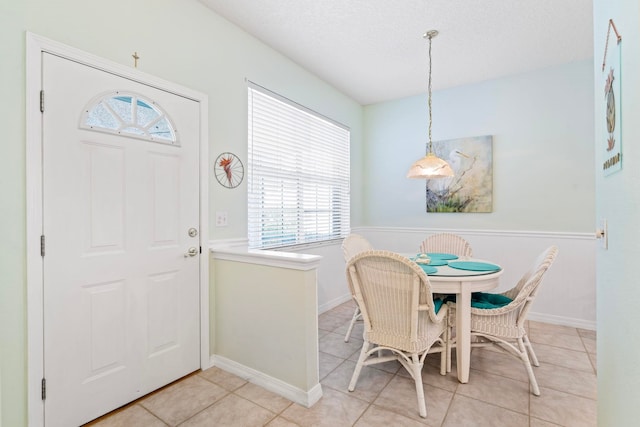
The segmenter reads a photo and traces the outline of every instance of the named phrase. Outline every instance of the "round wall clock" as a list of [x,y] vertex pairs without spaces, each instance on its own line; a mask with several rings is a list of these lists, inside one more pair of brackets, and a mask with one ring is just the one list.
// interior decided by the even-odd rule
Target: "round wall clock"
[[244,168],[242,163],[238,157],[234,154],[229,152],[221,153],[216,160],[214,166],[214,171],[217,181],[223,186],[227,188],[235,188],[242,182],[244,175]]

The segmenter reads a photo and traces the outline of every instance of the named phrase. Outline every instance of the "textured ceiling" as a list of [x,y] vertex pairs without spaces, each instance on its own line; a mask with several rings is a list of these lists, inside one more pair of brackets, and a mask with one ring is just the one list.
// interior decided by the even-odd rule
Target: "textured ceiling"
[[441,89],[506,76],[593,57],[592,0],[232,0],[200,0],[203,4],[364,105],[413,95],[427,91],[428,43],[422,36],[426,30],[437,29],[440,34],[432,41],[433,89]]

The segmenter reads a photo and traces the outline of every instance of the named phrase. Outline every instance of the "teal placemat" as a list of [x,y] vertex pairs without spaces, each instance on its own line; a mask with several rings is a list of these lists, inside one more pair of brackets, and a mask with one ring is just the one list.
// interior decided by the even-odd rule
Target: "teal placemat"
[[458,256],[454,255],[455,254],[441,253],[427,253],[427,255],[431,258],[436,258],[444,260],[453,260],[458,259]]
[[481,262],[465,261],[455,261],[453,262],[449,262],[449,266],[453,268],[472,271],[499,271],[501,268],[498,266],[493,264]]
[[444,259],[436,258],[431,258],[429,263],[422,263],[418,262],[416,257],[411,257],[410,259],[420,265],[438,266],[442,266],[447,265],[448,261]]
[[418,264],[423,270],[426,274],[430,274],[435,273],[437,272],[437,268],[429,265]]

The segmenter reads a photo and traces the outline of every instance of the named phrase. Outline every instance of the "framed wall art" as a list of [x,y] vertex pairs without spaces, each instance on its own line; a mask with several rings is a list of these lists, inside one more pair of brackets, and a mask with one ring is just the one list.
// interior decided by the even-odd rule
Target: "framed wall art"
[[426,195],[426,212],[492,212],[493,178],[492,147],[492,136],[479,136],[433,142],[433,150],[436,155],[449,163],[456,174],[452,177],[427,180]]

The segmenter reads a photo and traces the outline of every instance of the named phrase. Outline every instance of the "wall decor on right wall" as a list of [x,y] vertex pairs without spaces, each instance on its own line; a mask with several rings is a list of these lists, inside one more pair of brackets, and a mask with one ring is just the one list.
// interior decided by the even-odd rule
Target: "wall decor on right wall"
[[[621,38],[612,19],[610,19],[608,27],[605,45],[605,49],[602,66],[602,75],[604,91],[602,117],[606,122],[604,138],[600,145],[602,148],[602,169],[605,177],[621,170],[622,166],[621,137]],[[616,40],[614,44],[609,45],[612,28],[614,32]]]
[[439,157],[447,161],[455,172],[454,177],[446,178],[430,179],[426,181],[426,212],[478,212],[483,213],[492,212],[493,178],[492,145],[492,136],[478,136],[433,142],[433,151]]

